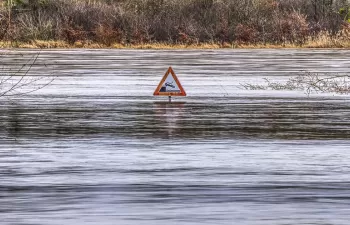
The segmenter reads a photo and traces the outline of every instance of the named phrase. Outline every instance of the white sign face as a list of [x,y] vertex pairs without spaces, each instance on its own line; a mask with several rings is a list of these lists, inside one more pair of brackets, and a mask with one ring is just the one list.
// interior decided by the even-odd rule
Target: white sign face
[[159,92],[179,92],[181,91],[176,82],[171,73],[170,72],[162,85],[161,90],[160,88]]

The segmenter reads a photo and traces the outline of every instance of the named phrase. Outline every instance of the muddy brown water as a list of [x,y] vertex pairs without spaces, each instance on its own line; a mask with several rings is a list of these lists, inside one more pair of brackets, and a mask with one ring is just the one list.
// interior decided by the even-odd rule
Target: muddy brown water
[[[304,71],[344,74],[350,67],[350,51],[342,50],[97,50],[46,50],[40,52],[38,59],[29,72],[29,77],[54,75],[55,79],[52,84],[41,90],[27,95],[0,99],[0,224],[217,224],[348,224],[350,219],[350,96],[330,93],[312,93],[309,97],[302,91],[244,90],[242,83],[264,83],[263,78],[281,82]],[[189,96],[174,98],[172,104],[167,103],[167,98],[153,97],[153,92],[168,67],[172,66]],[[12,52],[1,51],[2,74],[14,70],[38,53],[31,50],[17,50]]]

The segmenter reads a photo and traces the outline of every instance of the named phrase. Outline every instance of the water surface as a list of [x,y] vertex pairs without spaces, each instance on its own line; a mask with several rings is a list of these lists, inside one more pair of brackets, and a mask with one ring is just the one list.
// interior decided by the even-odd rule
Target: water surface
[[[326,93],[314,93],[308,96],[302,91],[250,91],[243,88],[242,83],[261,83],[265,77],[281,82],[304,71],[346,73],[350,63],[350,52],[338,50],[183,50],[176,51],[131,50],[51,50],[41,52],[36,63],[29,72],[28,76],[46,76],[53,73],[56,78],[51,85],[37,92],[18,97],[0,99],[0,224],[194,224],[347,224],[350,219],[350,156],[348,152],[350,145],[350,97]],[[188,95],[168,105],[167,98],[151,96],[169,65],[173,67]],[[3,73],[17,68],[23,61],[35,56],[36,52],[19,50],[2,56]]]

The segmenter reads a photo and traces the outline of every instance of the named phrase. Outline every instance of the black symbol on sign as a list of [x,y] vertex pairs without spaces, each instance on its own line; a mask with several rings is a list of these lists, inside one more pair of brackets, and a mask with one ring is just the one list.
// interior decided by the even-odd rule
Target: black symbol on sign
[[176,87],[172,84],[174,82],[168,83],[170,82],[166,82],[165,85],[166,86],[168,86],[174,88]]

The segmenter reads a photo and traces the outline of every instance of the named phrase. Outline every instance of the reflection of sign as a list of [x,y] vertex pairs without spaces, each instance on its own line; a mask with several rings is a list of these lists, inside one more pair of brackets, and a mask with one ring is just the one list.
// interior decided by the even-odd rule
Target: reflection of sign
[[157,122],[157,124],[162,124],[162,130],[154,129],[159,132],[159,135],[165,135],[166,137],[170,137],[174,135],[179,136],[177,135],[182,135],[182,131],[183,131],[181,128],[183,124],[179,122],[183,121],[184,117],[183,118],[185,112],[184,108],[185,104],[184,102],[175,102],[171,104],[167,102],[154,102],[153,107],[155,118]]
[[170,66],[169,68],[163,77],[159,84],[154,93],[154,95],[177,96],[186,96],[186,93],[183,88],[173,70]]

